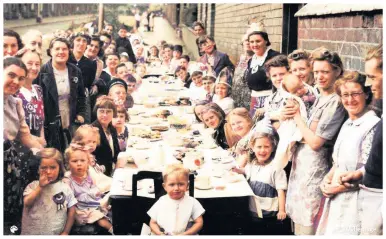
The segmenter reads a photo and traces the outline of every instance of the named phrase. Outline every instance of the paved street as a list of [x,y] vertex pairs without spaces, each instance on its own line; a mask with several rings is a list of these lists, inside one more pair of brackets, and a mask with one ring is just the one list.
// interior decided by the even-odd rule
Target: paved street
[[152,45],[156,45],[159,41],[164,40],[168,43],[171,44],[179,44],[183,46],[183,54],[188,54],[187,50],[184,46],[184,44],[180,38],[179,40],[176,36],[176,32],[175,31],[167,20],[161,17],[155,17],[154,20],[154,32],[143,32],[143,27],[140,27],[140,34],[143,38],[145,43],[149,45],[149,47]]

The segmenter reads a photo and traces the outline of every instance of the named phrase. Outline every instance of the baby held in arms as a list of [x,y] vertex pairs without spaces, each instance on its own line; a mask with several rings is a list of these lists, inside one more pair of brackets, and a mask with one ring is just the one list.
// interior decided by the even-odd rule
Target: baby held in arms
[[[302,141],[302,135],[295,122],[294,119],[281,119],[279,129],[278,127],[277,131],[280,137],[275,158],[275,162],[278,168],[284,168],[287,164],[290,158],[291,154],[291,149],[297,141]],[[307,90],[302,80],[300,80],[297,76],[290,74],[286,74],[283,79],[281,85],[282,95],[284,99],[281,109],[283,109],[286,104],[297,104],[299,107],[299,112],[301,117],[305,120],[307,119],[307,110],[302,98],[307,92]]]

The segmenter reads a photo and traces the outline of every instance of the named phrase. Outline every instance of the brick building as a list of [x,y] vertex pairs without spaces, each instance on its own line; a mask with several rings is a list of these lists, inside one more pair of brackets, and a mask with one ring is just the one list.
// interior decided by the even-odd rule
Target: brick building
[[[202,4],[168,4],[165,8],[166,16],[170,23],[181,30],[185,48],[189,50],[193,59],[197,59],[198,55],[194,35],[191,28],[193,14],[197,15],[196,19],[204,22],[207,27],[207,34],[213,35],[219,50],[228,53],[232,62],[236,63],[242,51],[241,39],[246,30],[251,19],[262,19],[268,33],[272,49],[288,54],[298,48],[312,50],[320,46],[324,46],[341,54],[346,69],[363,70],[363,54],[369,47],[382,42],[383,14],[381,4],[356,5],[340,4],[221,4],[200,3]],[[186,9],[190,9],[190,13],[186,13]]]
[[324,46],[333,51],[338,52],[342,59],[345,69],[357,70],[364,71],[364,63],[363,58],[369,48],[374,46],[382,42],[383,26],[383,19],[382,6],[370,5],[345,5],[341,4],[325,5],[308,4],[294,15],[299,18],[298,27],[298,46],[307,50],[311,50],[320,46]]

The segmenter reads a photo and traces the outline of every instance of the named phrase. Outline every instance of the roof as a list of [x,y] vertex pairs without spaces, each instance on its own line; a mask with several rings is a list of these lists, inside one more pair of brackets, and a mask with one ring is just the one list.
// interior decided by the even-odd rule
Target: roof
[[295,17],[314,16],[328,15],[352,12],[361,12],[365,11],[382,10],[384,5],[380,4],[306,4],[305,6],[301,8],[297,13],[296,11]]

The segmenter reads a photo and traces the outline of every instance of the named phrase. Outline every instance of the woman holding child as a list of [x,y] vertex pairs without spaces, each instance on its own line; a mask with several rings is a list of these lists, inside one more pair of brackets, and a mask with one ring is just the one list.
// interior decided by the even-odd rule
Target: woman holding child
[[338,95],[334,92],[334,83],[343,73],[343,65],[339,55],[324,48],[317,48],[312,53],[312,64],[314,75],[320,91],[320,95],[316,100],[312,108],[309,116],[307,122],[303,121],[299,111],[299,107],[288,100],[281,116],[282,119],[294,119],[298,128],[301,132],[303,138],[302,142],[297,143],[297,147],[292,157],[292,167],[289,179],[286,204],[287,212],[295,224],[295,235],[311,235],[315,234],[314,223],[321,203],[322,195],[319,186],[323,178],[327,173],[330,166],[330,157],[333,145],[333,141],[344,120],[345,112]]

